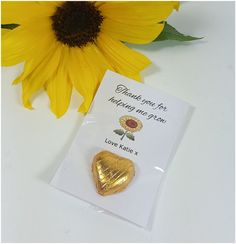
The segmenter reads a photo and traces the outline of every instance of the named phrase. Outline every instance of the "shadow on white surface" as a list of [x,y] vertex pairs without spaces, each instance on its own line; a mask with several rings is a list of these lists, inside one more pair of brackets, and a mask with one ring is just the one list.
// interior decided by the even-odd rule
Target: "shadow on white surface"
[[55,174],[62,161],[67,153],[72,143],[79,128],[83,121],[83,116],[81,113],[80,116],[78,116],[77,122],[74,127],[71,131],[65,144],[62,149],[58,151],[58,153],[54,158],[48,167],[39,174],[39,179],[49,184],[51,180]]

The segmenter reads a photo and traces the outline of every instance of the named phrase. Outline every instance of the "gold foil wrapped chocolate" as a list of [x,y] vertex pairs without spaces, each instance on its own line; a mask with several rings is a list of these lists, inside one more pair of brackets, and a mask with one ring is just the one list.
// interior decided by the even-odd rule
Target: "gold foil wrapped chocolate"
[[98,193],[103,196],[114,194],[123,191],[129,184],[134,177],[135,173],[134,165],[132,161],[126,158],[117,155],[108,151],[102,151],[95,156],[92,163],[92,171],[94,180]]

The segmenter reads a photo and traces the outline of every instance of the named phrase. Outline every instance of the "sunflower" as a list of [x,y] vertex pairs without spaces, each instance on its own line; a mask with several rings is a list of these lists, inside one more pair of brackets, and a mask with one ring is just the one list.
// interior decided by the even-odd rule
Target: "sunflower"
[[126,116],[122,116],[119,120],[121,126],[127,131],[132,132],[136,132],[141,130],[143,126],[141,121],[138,119],[132,116],[124,115]]
[[150,64],[150,60],[143,55],[125,46],[124,42],[139,44],[151,43],[162,31],[164,26],[163,22],[171,13],[173,9],[178,9],[178,2],[93,2],[89,1],[45,2],[2,2],[2,24],[20,24],[17,28],[2,35],[2,66],[9,66],[24,62],[24,69],[21,75],[14,80],[13,84],[22,83],[22,97],[23,105],[27,108],[32,109],[31,100],[33,95],[44,88],[49,96],[51,110],[57,117],[61,117],[67,110],[69,105],[73,88],[85,99],[78,110],[83,113],[87,112],[95,93],[104,74],[107,69],[114,71],[131,78],[140,81],[140,72]]

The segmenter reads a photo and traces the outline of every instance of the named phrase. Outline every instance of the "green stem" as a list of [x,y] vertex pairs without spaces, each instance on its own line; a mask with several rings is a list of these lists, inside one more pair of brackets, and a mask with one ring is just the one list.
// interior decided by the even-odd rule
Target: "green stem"
[[19,24],[11,23],[13,24],[1,24],[1,28],[6,29],[11,29],[11,30],[19,26]]
[[127,131],[124,131],[126,132],[122,135],[121,139],[122,141],[125,135],[126,135]]

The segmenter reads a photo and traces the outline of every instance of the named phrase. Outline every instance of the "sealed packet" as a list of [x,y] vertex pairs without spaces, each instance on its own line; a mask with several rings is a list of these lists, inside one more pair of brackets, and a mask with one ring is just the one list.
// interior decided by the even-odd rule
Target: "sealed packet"
[[193,109],[188,103],[139,83],[110,71],[105,74],[90,109],[83,122],[66,156],[51,182],[52,186],[88,202],[106,211],[145,228],[147,227],[162,177],[174,155],[191,115]]

